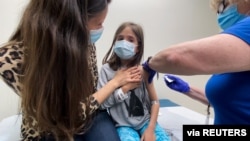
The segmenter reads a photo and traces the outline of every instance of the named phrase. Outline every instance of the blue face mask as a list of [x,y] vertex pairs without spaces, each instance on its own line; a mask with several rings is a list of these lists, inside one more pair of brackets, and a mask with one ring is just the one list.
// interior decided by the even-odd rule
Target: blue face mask
[[101,36],[103,32],[104,28],[102,26],[102,28],[95,30],[90,30],[90,34],[91,42],[92,44],[96,42]]
[[132,43],[125,40],[119,40],[121,41],[116,41],[114,45],[114,51],[116,55],[122,59],[126,59],[124,60],[132,58],[135,54],[135,45]]
[[237,6],[238,5],[235,4],[231,5],[225,9],[222,13],[218,14],[217,18],[219,26],[224,30],[230,27],[241,20],[247,17],[247,15],[242,14],[238,12]]

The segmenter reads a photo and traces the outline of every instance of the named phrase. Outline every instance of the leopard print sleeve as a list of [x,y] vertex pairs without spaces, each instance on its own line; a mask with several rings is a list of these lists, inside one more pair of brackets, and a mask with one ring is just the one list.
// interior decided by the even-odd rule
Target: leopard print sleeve
[[[90,100],[90,105],[87,106],[90,106],[90,113],[88,113],[89,115],[94,113],[100,106],[100,105],[96,99],[94,98],[96,97],[91,96],[87,99]],[[79,104],[81,104],[82,110],[82,115],[84,121],[88,115],[87,116],[86,109],[86,104],[82,102]]]
[[37,122],[34,118],[30,117],[28,117],[32,119],[29,119],[33,122],[29,123],[26,120],[29,118],[23,113],[22,112],[22,117],[21,132],[22,140],[20,141],[39,141],[41,138],[39,131],[38,131],[34,128],[37,124]]
[[6,83],[9,86],[19,95],[20,95],[21,87],[20,78],[22,75],[21,67],[22,65],[24,54],[22,42],[21,44],[20,42],[15,44],[6,46],[0,48],[0,75]]

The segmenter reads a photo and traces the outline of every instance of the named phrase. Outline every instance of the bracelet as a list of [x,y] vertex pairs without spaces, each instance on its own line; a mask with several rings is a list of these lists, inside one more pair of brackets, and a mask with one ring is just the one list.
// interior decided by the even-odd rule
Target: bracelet
[[117,96],[118,100],[122,101],[128,98],[128,95],[123,93],[122,89],[120,87],[117,92],[119,94]]

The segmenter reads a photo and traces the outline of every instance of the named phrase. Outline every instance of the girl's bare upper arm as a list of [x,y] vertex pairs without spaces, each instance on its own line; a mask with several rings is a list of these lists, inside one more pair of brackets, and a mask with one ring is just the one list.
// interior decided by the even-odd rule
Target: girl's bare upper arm
[[155,89],[153,81],[150,83],[146,82],[146,88],[148,92],[149,96],[149,97],[151,101],[158,100],[157,94]]

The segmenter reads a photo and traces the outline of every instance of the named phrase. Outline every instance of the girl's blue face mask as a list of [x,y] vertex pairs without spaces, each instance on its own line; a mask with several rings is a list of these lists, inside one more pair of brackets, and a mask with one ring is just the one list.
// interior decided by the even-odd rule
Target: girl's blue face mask
[[224,12],[219,13],[217,17],[218,23],[221,28],[222,29],[224,30],[230,27],[236,23],[247,17],[247,15],[242,14],[238,12],[238,9],[236,4],[234,4],[229,6],[223,11]]
[[122,59],[126,60],[127,59],[131,59],[135,54],[135,45],[132,43],[125,40],[119,40],[121,41],[116,41],[114,45],[114,48],[113,48],[116,55]]
[[95,30],[90,30],[90,36],[91,42],[92,44],[96,42],[101,36],[103,32],[104,28],[102,26],[102,28]]

